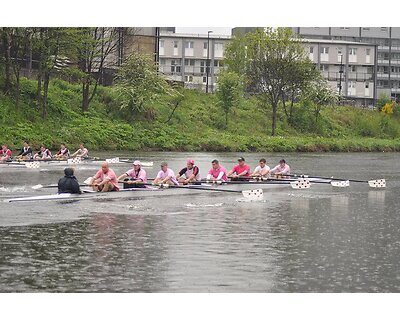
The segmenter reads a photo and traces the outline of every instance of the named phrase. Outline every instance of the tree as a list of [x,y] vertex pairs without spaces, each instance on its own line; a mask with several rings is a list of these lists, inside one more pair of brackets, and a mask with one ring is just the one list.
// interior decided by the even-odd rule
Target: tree
[[124,62],[119,69],[115,79],[115,86],[117,94],[121,102],[120,108],[123,110],[128,110],[132,116],[137,115],[146,111],[149,104],[163,98],[166,94],[170,96],[182,95],[172,88],[163,77],[158,74],[156,66],[151,56],[146,55],[134,52]]
[[[225,58],[229,69],[238,70],[244,75],[246,90],[251,93],[257,95],[261,101],[268,101],[272,108],[272,135],[275,135],[277,119],[277,110],[280,102],[283,102],[290,93],[294,93],[303,88],[307,82],[311,81],[315,74],[313,65],[306,55],[301,41],[293,33],[291,29],[287,28],[278,28],[276,29],[268,28],[264,31],[259,29],[253,32],[249,33],[244,37],[235,38],[228,46]],[[237,62],[239,58],[240,63]]]
[[339,97],[337,93],[330,87],[325,79],[323,79],[321,75],[316,77],[313,81],[309,82],[307,87],[304,90],[303,96],[302,98],[311,102],[314,107],[313,112],[315,119],[315,123],[317,123],[319,118],[322,107],[334,104],[338,102]]
[[77,47],[78,55],[78,66],[82,73],[81,81],[82,83],[82,111],[86,113],[89,109],[89,105],[97,91],[97,87],[102,76],[105,68],[110,57],[116,50],[118,46],[117,38],[119,30],[116,28],[94,27],[96,28],[80,28],[80,35]]
[[227,128],[228,122],[228,116],[231,109],[239,104],[242,91],[242,86],[240,77],[237,73],[233,72],[226,71],[219,74],[218,87],[216,94],[219,100],[219,103],[222,107],[225,113],[225,125]]

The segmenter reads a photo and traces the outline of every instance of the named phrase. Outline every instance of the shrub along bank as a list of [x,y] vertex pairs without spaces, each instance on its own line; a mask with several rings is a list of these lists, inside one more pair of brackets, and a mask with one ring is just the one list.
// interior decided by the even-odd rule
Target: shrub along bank
[[60,144],[64,142],[73,150],[82,142],[92,150],[158,150],[181,151],[246,151],[275,152],[356,151],[400,151],[400,122],[396,114],[386,114],[382,112],[345,107],[325,107],[317,118],[312,108],[305,105],[295,105],[290,122],[282,110],[279,114],[276,136],[270,136],[271,120],[271,110],[261,108],[255,99],[242,100],[240,105],[231,110],[226,125],[224,112],[219,105],[216,96],[190,90],[180,89],[183,97],[178,103],[166,96],[162,103],[147,106],[145,111],[140,114],[130,114],[119,108],[118,99],[112,87],[100,87],[90,106],[89,112],[82,114],[81,109],[81,87],[57,79],[50,83],[48,102],[48,115],[44,120],[35,106],[36,82],[22,78],[21,85],[22,94],[18,111],[13,98],[0,94],[0,143],[6,143],[13,149],[20,148],[24,139],[28,139],[36,150],[42,143],[52,150],[58,149]]

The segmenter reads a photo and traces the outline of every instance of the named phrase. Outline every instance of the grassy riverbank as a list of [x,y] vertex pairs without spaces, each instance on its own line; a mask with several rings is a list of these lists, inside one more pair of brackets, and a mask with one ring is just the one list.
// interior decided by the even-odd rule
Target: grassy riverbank
[[233,110],[226,128],[224,115],[214,95],[207,95],[196,91],[182,90],[184,98],[169,120],[173,107],[166,96],[164,103],[149,106],[146,115],[129,115],[119,110],[119,105],[112,88],[100,87],[90,106],[90,111],[84,115],[80,110],[81,104],[80,86],[57,80],[50,81],[48,115],[44,120],[34,105],[36,82],[22,78],[21,88],[22,92],[19,110],[16,110],[14,100],[0,93],[0,122],[2,129],[0,133],[0,143],[6,143],[13,149],[20,147],[24,139],[29,139],[36,149],[43,142],[54,151],[63,141],[73,150],[83,141],[91,150],[160,150],[183,151],[283,151],[288,152],[337,151],[400,151],[400,122],[398,118],[373,111],[342,107],[325,108],[316,123],[311,110],[300,108],[295,110],[295,125],[289,125],[282,110],[280,114],[277,129],[277,136],[271,138],[271,122],[270,111],[262,111],[254,99],[243,101],[239,107]]

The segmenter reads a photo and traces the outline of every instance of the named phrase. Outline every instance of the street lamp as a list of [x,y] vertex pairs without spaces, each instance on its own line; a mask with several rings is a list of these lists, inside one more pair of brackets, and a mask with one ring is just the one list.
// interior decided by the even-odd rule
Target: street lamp
[[209,64],[210,66],[209,59],[209,47],[210,33],[214,32],[212,31],[208,31],[207,40],[207,53],[206,70],[206,93],[208,93],[209,74]]
[[342,83],[343,66],[343,54],[340,54],[340,62],[339,79],[339,100],[341,99]]

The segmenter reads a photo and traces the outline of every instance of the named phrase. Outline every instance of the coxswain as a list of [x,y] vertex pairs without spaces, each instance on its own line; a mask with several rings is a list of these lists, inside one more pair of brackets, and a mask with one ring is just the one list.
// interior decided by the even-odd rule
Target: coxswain
[[279,162],[279,164],[272,169],[271,168],[270,173],[276,175],[274,176],[280,177],[291,174],[290,173],[290,169],[289,165],[287,165],[285,160],[283,159],[282,158]]
[[63,142],[60,146],[60,149],[54,157],[55,159],[60,160],[67,160],[70,156],[70,152],[69,150]]
[[29,143],[26,139],[23,144],[23,146],[20,150],[20,152],[16,157],[17,160],[28,160],[32,159],[33,155],[33,151],[31,147],[30,148]]
[[267,165],[266,160],[267,159],[263,158],[259,160],[259,164],[255,169],[251,176],[253,177],[257,177],[268,178],[270,174],[270,167]]
[[133,188],[142,188],[147,186],[143,185],[147,183],[147,175],[146,171],[142,168],[141,167],[141,163],[138,159],[133,162],[133,167],[129,170],[117,178],[118,181],[123,181],[123,187],[124,189]]
[[161,168],[153,182],[153,184],[164,184],[175,185],[179,185],[174,172],[172,169],[168,168],[168,163],[166,162],[162,162],[161,164]]
[[79,183],[77,179],[74,175],[74,169],[72,168],[65,168],[64,171],[65,176],[58,181],[58,193],[68,193],[81,194],[82,192]]
[[178,182],[182,184],[186,184],[201,180],[200,176],[200,172],[198,167],[194,165],[194,160],[192,159],[187,159],[187,163],[185,167],[181,170],[179,172],[176,176],[176,179],[178,179]]
[[88,149],[83,146],[85,145],[81,144],[80,145],[80,146],[78,150],[71,155],[71,157],[76,157],[87,158],[89,156],[88,151]]
[[243,177],[249,177],[250,175],[250,166],[245,163],[245,159],[242,157],[241,156],[238,160],[238,164],[231,169],[227,174],[227,176],[231,178],[236,179]]
[[91,180],[90,185],[92,185],[94,191],[106,192],[115,191],[119,191],[118,182],[117,177],[113,169],[109,168],[109,166],[108,162],[102,162],[101,169],[93,176]]
[[0,161],[3,162],[9,161],[12,155],[12,153],[11,151],[6,144],[3,144],[1,149],[0,152]]
[[220,165],[218,160],[214,159],[211,163],[212,163],[212,168],[208,171],[207,180],[218,181],[227,181],[227,173],[225,168],[221,165]]
[[43,145],[41,145],[39,152],[36,153],[33,157],[34,160],[51,160],[52,156],[51,151],[48,149]]

